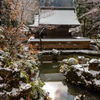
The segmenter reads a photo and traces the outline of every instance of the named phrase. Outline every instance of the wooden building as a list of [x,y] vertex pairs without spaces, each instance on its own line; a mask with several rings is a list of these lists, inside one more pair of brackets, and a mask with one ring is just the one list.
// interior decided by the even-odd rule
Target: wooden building
[[[42,49],[45,50],[49,50],[54,48],[55,49],[65,50],[68,49],[86,49],[90,48],[90,39],[85,38],[81,38],[79,39],[43,39],[41,40],[42,42]],[[40,49],[40,43],[40,39],[35,39],[31,40],[31,38],[29,41],[33,46],[34,49]]]
[[79,21],[77,19],[76,12],[75,14],[75,9],[73,8],[56,8],[42,7],[38,15],[35,16],[35,23],[32,25],[30,25],[31,29],[32,27],[35,28],[40,27],[42,31],[38,32],[35,32],[35,37],[33,38],[31,37],[28,42],[32,44],[34,49],[35,48],[38,49],[42,47],[44,49],[54,49],[52,48],[59,49],[82,49],[89,48],[90,40],[91,39],[82,38],[84,39],[77,39],[73,38],[70,32],[69,31],[70,28],[72,28],[76,27],[80,25]]

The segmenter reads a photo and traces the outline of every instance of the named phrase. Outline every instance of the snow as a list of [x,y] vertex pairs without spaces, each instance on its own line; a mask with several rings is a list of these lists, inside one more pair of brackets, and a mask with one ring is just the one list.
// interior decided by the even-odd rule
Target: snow
[[[88,67],[84,67],[84,68],[83,70],[82,64],[77,64],[79,65],[74,65],[70,66],[76,69],[80,69],[78,70],[83,71],[85,70],[85,72],[87,72],[93,75],[94,77],[95,75],[100,73],[100,71],[88,70]],[[88,65],[88,64],[87,63],[87,65]]]
[[[96,55],[100,55],[100,52],[99,51],[87,50],[63,50],[62,49],[62,53],[66,54],[69,53],[67,54],[72,53],[76,53],[89,54]],[[51,50],[42,50],[44,51],[39,51],[39,54],[43,54],[48,53],[49,54],[53,51]],[[57,50],[60,52],[61,50]]]
[[90,63],[99,63],[98,59],[92,59],[91,58]]
[[76,72],[78,76],[81,76],[82,72],[81,74],[81,71],[77,72]]
[[87,72],[91,73],[94,77],[95,75],[100,73],[100,71],[97,71],[91,70]]
[[100,80],[95,79],[93,80],[95,85],[100,87]]
[[0,84],[0,88],[6,87],[8,85],[6,84],[2,83],[4,84]]
[[12,71],[11,69],[7,68],[0,68],[1,70]]
[[0,62],[0,67],[2,64],[2,62]]
[[16,88],[12,88],[11,95],[14,96],[18,95],[18,91],[20,91]]
[[20,70],[16,68],[14,68],[14,71],[19,72]]
[[5,51],[0,50],[0,54],[1,56],[4,52]]
[[0,80],[4,80],[3,79],[0,75]]
[[23,90],[27,90],[31,88],[31,85],[29,84],[24,84],[26,85],[21,85],[21,89]]
[[0,56],[0,61],[3,61],[4,59],[4,57]]
[[55,55],[56,55],[60,52],[58,50],[54,49],[52,49],[52,53]]

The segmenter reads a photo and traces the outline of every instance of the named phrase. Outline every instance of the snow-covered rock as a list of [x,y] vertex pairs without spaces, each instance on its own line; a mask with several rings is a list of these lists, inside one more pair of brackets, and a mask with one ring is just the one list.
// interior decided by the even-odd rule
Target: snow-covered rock
[[0,50],[0,55],[3,55],[4,51],[2,50]]
[[90,89],[94,89],[96,91],[100,91],[100,71],[93,70],[89,70],[89,67],[91,63],[97,64],[98,63],[98,59],[91,59],[90,63],[82,64],[76,64],[76,65],[73,63],[74,64],[69,67],[67,64],[63,64],[60,68],[60,72],[65,76],[67,80],[74,84],[78,85],[82,85],[89,88]]
[[97,59],[91,59],[89,63],[99,63],[99,60]]
[[75,58],[71,58],[68,60],[68,64],[71,65],[76,65],[77,63],[76,59]]
[[98,46],[94,45],[90,45],[90,49],[93,50],[98,51],[99,50]]
[[100,63],[98,59],[91,59],[89,63],[89,70],[95,70],[100,71],[100,66],[99,65]]
[[52,49],[52,54],[57,55],[59,54],[59,51],[55,49]]
[[63,63],[67,64],[68,62],[68,60],[67,59],[63,59],[62,62]]

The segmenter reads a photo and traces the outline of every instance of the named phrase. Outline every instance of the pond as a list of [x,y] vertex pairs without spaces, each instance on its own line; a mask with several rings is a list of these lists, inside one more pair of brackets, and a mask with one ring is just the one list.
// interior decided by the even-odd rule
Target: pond
[[[75,96],[79,95],[80,94],[86,95],[85,96],[85,100],[100,100],[100,96],[99,93],[96,93],[92,91],[88,91],[88,90],[82,87],[79,87],[71,84],[67,82],[66,81],[63,76],[63,75],[59,73],[60,62],[64,59],[69,57],[73,57],[77,58],[78,55],[71,55],[67,56],[67,55],[60,56],[58,57],[58,61],[52,61],[52,56],[50,55],[43,55],[39,57],[40,62],[41,60],[40,73],[40,78],[45,82],[45,86],[43,88],[45,91],[50,93],[49,95],[52,99],[53,100],[74,100]],[[91,58],[90,56],[86,56],[90,58]],[[94,58],[99,58],[97,57],[92,57]]]

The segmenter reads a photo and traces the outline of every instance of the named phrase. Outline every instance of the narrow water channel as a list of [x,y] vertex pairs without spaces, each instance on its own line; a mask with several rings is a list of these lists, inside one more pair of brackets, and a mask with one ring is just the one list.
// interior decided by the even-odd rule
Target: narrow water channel
[[61,60],[63,60],[63,59],[68,57],[66,56],[60,56],[58,59],[58,61],[52,61],[51,59],[52,57],[50,55],[46,56],[47,55],[43,56],[40,59],[41,63],[40,70],[40,78],[45,82],[45,86],[43,88],[45,91],[50,93],[49,95],[52,99],[53,100],[74,100],[74,97],[80,94],[86,95],[85,96],[85,100],[100,100],[100,96],[99,93],[92,92],[85,89],[81,87],[76,86],[66,82],[63,76],[61,76],[63,75],[59,73],[59,69]]

